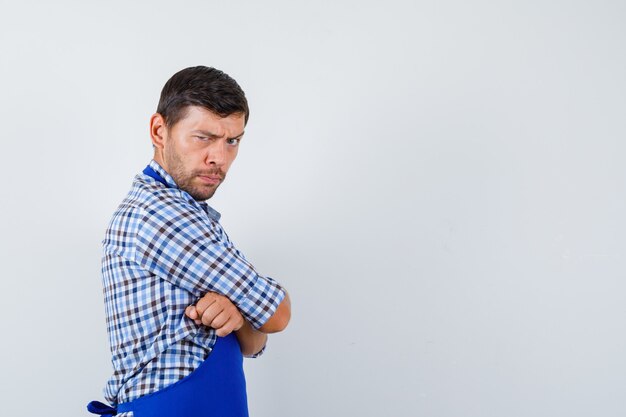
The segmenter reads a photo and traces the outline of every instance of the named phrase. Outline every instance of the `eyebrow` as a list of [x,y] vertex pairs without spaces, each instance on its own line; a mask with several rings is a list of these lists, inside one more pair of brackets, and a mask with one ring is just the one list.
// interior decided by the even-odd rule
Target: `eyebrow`
[[[201,135],[212,138],[218,138],[221,136],[219,136],[214,133],[204,130],[194,130],[190,133],[202,134]],[[239,139],[244,135],[245,131],[240,133],[240,134],[233,137],[227,138],[227,140],[238,139]]]

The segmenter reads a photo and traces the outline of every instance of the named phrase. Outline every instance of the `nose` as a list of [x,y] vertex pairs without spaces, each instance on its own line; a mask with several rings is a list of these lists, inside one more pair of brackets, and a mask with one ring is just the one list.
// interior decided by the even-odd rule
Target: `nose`
[[226,148],[226,144],[222,141],[216,140],[209,146],[206,161],[207,165],[212,165],[218,167],[224,166],[225,160]]

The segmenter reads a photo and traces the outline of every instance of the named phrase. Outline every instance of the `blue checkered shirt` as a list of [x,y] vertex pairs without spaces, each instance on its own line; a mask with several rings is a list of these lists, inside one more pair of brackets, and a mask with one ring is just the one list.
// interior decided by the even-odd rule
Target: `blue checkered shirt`
[[253,327],[259,328],[273,315],[286,293],[272,278],[259,275],[240,251],[235,248],[219,223],[219,214],[205,203],[196,201],[186,192],[178,188],[172,177],[153,159],[149,164],[166,182],[167,186],[143,173],[136,176],[130,191],[113,215],[103,241],[102,275],[104,290],[106,318],[114,371],[104,390],[105,399],[112,404],[130,401],[163,388],[190,374],[208,357],[216,340],[215,330],[202,325],[197,325],[184,314],[185,307],[196,303],[206,292],[217,292],[229,298]]

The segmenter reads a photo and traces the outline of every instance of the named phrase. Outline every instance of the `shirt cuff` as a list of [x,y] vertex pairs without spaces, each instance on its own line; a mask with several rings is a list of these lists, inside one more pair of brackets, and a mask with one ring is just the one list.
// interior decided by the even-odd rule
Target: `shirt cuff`
[[254,354],[250,355],[243,355],[247,358],[251,358],[250,359],[256,358],[260,356],[265,352],[267,344],[267,341],[266,343],[261,349],[261,350]]
[[269,277],[258,276],[254,285],[237,304],[240,311],[253,327],[258,330],[262,326],[273,316],[280,304],[286,296],[286,292],[276,281]]

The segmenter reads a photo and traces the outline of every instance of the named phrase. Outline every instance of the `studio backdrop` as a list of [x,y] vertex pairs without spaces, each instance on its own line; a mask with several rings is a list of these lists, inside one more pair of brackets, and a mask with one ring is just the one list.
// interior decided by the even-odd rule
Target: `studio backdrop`
[[238,158],[210,204],[221,213],[223,227],[260,273],[276,278],[291,292],[293,320],[286,332],[272,336],[263,357],[245,362],[252,417],[426,416],[431,417],[486,417],[623,416],[626,412],[625,253],[626,171],[626,5],[618,1],[272,1],[0,2],[0,96],[2,197],[0,223],[2,416],[86,416],[85,403],[100,398],[111,369],[100,274],[101,241],[111,215],[152,155],[147,125],[164,83],[176,70],[195,65],[215,66],[235,78],[247,93],[251,114]]

